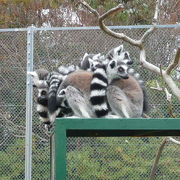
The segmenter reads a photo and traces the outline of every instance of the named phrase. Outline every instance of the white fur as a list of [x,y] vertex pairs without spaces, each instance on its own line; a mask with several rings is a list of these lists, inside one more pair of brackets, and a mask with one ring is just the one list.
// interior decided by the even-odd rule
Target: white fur
[[95,83],[100,84],[104,86],[108,86],[106,85],[108,84],[103,81],[97,78],[93,78],[93,81],[92,79],[91,84]]
[[102,96],[106,95],[106,90],[95,90],[91,91],[91,93],[90,97],[99,96],[100,96],[104,95]]
[[37,111],[40,112],[47,111],[48,109],[48,108],[42,105],[38,104],[37,105]]
[[95,105],[93,106],[95,110],[103,110],[101,109],[107,110],[108,108],[106,103],[104,103],[100,105]]
[[105,72],[104,69],[98,68],[95,72],[95,73],[99,73],[103,75],[104,77],[108,77],[107,76]]

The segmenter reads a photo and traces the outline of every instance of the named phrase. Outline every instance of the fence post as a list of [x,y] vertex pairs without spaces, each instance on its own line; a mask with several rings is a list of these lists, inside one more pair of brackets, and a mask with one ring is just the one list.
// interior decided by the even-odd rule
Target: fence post
[[55,145],[54,132],[53,134],[50,138],[50,167],[51,165],[50,170],[50,180],[55,180]]
[[[32,112],[33,88],[31,78],[29,74],[27,74],[26,85],[26,125],[25,144],[25,180],[31,180],[32,161]],[[32,71],[33,71],[33,49],[34,31],[34,27],[32,26],[27,28],[27,72]]]

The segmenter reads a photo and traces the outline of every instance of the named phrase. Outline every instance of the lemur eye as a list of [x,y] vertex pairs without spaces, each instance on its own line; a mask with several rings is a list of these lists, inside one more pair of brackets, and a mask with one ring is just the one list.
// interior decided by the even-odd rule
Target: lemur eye
[[106,57],[109,59],[107,60],[112,60],[112,57],[110,56]]
[[121,67],[119,67],[118,70],[120,72],[124,72],[124,69]]
[[115,61],[113,61],[110,63],[110,67],[113,68],[114,68],[116,64],[115,65]]
[[41,93],[41,95],[46,95],[47,93],[47,92],[43,90]]

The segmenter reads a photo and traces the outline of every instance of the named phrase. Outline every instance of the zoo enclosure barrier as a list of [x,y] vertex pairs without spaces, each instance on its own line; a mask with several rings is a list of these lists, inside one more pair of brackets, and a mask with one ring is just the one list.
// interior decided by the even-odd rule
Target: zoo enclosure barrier
[[[29,27],[20,29],[0,29],[0,42],[1,50],[0,55],[1,79],[0,116],[2,121],[1,126],[0,155],[2,164],[4,168],[2,175],[3,179],[39,179],[50,179],[50,153],[49,136],[43,129],[40,124],[36,111],[35,102],[35,98],[33,95],[32,83],[30,77],[26,75],[28,71],[40,68],[46,68],[51,71],[62,64],[78,64],[79,60],[86,52],[93,53],[106,52],[122,43],[124,44],[125,49],[129,51],[131,56],[135,62],[133,66],[141,75],[148,87],[155,84],[155,79],[162,81],[159,77],[141,68],[138,63],[139,53],[138,49],[126,43],[108,36],[103,33],[98,27],[44,28]],[[172,53],[175,46],[175,40],[180,31],[180,25],[161,25],[152,35],[147,38],[146,47],[148,60],[156,65],[161,64],[166,67],[172,57]],[[155,92],[147,87],[151,108],[149,115],[154,118],[168,117],[167,108],[167,103],[164,103],[165,96],[161,93]],[[139,39],[142,35],[150,26],[115,26],[109,27],[118,32],[122,32],[135,39]],[[179,114],[179,102],[173,98],[173,103],[174,113]],[[116,140],[107,138],[112,147]],[[87,144],[91,144],[91,138],[86,140]],[[73,138],[69,138],[68,142],[74,141]],[[81,139],[77,141],[85,141]],[[73,144],[69,149],[73,148]],[[9,161],[6,160],[8,157]]]

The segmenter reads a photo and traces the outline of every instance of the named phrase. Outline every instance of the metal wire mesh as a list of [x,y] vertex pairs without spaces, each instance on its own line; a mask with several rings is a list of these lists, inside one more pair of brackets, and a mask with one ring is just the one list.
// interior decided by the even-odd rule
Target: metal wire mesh
[[[25,129],[26,109],[25,105],[26,101],[26,75],[27,41],[27,34],[26,30],[22,32],[17,30],[9,32],[0,32],[0,44],[1,48],[0,55],[0,111],[0,129],[0,160],[2,168],[0,173],[2,180],[18,179],[16,180],[24,179],[25,163],[24,153],[25,145]],[[155,85],[155,79],[158,79],[162,84],[162,80],[154,74],[142,68],[138,62],[139,54],[139,50],[121,41],[108,36],[98,29],[64,30],[38,30],[34,28],[34,70],[42,67],[47,68],[50,72],[62,64],[78,64],[80,60],[86,52],[91,53],[107,53],[110,49],[124,43],[125,49],[129,51],[132,58],[135,62],[133,66],[141,75],[142,79],[146,82],[151,109],[149,116],[157,118],[169,117],[168,110],[168,104],[163,93],[153,91],[149,87]],[[69,163],[68,175],[70,178],[73,171],[77,175],[77,171],[81,166],[76,165],[74,170],[73,162],[76,164],[77,160],[72,161],[76,153],[78,158],[83,161],[84,156],[84,161],[92,160],[95,164],[88,164],[84,171],[92,176],[73,176],[69,179],[99,179],[108,179],[110,175],[103,177],[103,174],[109,174],[111,167],[107,166],[101,154],[106,150],[109,155],[107,163],[114,163],[111,174],[118,174],[125,177],[130,170],[123,171],[124,175],[117,173],[117,166],[123,163],[117,158],[112,155],[114,151],[121,151],[130,150],[133,146],[132,156],[137,158],[141,154],[138,150],[136,144],[127,144],[126,140],[132,142],[134,141],[128,138],[124,139],[118,138],[107,138],[101,139],[95,138],[76,139],[70,138],[68,148],[68,156]],[[32,172],[32,179],[50,179],[50,153],[49,136],[42,127],[36,112],[36,105],[35,101],[36,93],[36,89],[34,92],[33,119]],[[179,28],[160,28],[146,40],[147,60],[157,65],[162,64],[163,68],[167,66],[172,56],[173,49],[175,48],[175,39],[179,32]],[[158,144],[160,142],[158,138],[151,139],[148,145],[140,140],[134,140],[143,147],[150,147],[143,156],[146,157],[149,164],[148,159],[153,159],[154,153],[153,149],[154,143]],[[132,38],[139,39],[146,29],[138,28],[134,29],[117,29],[116,32],[123,32]],[[165,168],[166,172],[164,172],[162,167],[158,172],[164,177],[173,177],[175,180],[178,172],[174,167],[174,176],[168,176],[169,169]],[[173,102],[173,110],[177,117],[180,117],[179,103],[174,97]],[[142,173],[138,174],[139,171],[133,175],[128,176],[138,179],[149,172],[149,168],[145,169],[146,166],[142,168]],[[174,156],[174,160],[178,155],[178,150],[170,147],[170,149],[167,153],[167,157]],[[100,152],[95,152],[96,159],[88,159],[89,154],[95,151],[99,147]],[[95,170],[100,167],[101,161],[103,162],[102,169],[98,176],[93,175]],[[130,163],[129,168],[132,168],[138,164],[137,159],[134,165]],[[121,149],[115,141],[119,141],[122,145]],[[128,165],[127,161],[123,166]],[[77,146],[79,141],[80,147]],[[172,162],[173,167],[176,165]],[[74,145],[74,141],[78,143]]]
[[[151,170],[155,159],[155,156],[159,147],[163,140],[163,137],[140,138],[132,137],[84,137],[69,137],[67,145],[67,179],[76,180],[111,180],[130,179],[137,180],[144,179],[142,180],[150,179]],[[179,154],[180,156],[179,146],[172,143],[168,143],[165,147],[162,154],[155,177],[156,180],[165,179],[171,179],[176,180],[180,179],[179,164]]]
[[0,128],[0,160],[1,164],[0,171],[0,179],[4,180],[17,179],[24,179],[24,175],[25,167],[24,169],[25,143],[25,115],[26,109],[25,107],[26,87],[26,33],[25,32],[0,32],[0,45],[1,49],[0,54],[0,82],[1,86],[0,91],[0,121],[1,119]]

